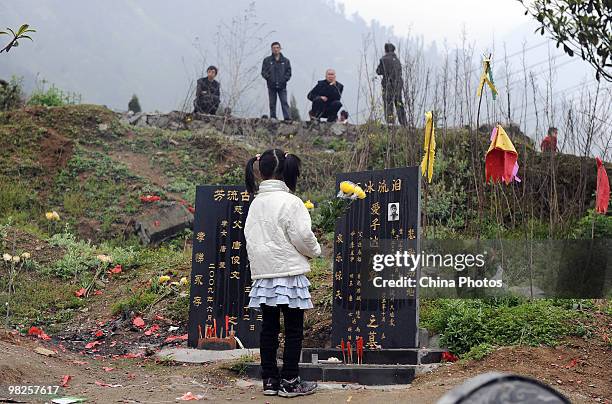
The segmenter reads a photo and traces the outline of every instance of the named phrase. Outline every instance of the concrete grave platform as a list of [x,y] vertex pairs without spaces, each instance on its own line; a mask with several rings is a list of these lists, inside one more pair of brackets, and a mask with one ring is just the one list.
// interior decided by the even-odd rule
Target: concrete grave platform
[[[300,363],[300,377],[305,380],[313,381],[330,382],[356,383],[362,385],[403,385],[411,383],[416,376],[419,365],[388,365],[322,364]],[[260,378],[260,367],[259,363],[248,363],[245,370],[247,376],[253,378]]]
[[[442,353],[446,351],[440,349],[410,348],[402,348],[400,349],[394,349],[372,350],[364,349],[363,360],[363,364],[392,364],[415,365],[437,363],[441,362],[442,358]],[[306,363],[312,363],[312,355],[317,354],[319,360],[326,360],[333,357],[337,358],[342,362],[342,351],[337,348],[330,348],[326,349],[318,348],[303,348],[301,358],[301,362]],[[356,353],[353,349],[353,361],[356,361]]]
[[240,349],[216,351],[217,350],[208,350],[188,348],[175,348],[164,348],[157,353],[155,357],[162,358],[169,358],[178,362],[193,363],[205,363],[218,361],[233,360],[240,358],[241,356],[259,354],[259,349]]

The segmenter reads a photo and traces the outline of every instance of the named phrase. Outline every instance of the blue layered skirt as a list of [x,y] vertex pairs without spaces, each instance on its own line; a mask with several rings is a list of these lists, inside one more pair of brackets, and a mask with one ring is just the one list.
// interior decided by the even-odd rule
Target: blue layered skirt
[[313,307],[309,290],[310,283],[304,274],[300,275],[272,278],[258,279],[254,280],[249,295],[250,299],[249,306],[251,308],[259,309],[262,303],[268,306],[287,305],[291,308],[308,309],[314,308]]

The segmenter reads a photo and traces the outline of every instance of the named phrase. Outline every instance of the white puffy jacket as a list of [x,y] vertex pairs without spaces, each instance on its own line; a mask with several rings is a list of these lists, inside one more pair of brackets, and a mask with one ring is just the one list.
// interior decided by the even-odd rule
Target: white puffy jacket
[[321,254],[321,248],[311,229],[311,218],[301,199],[290,193],[288,188],[282,180],[263,180],[260,185],[258,193],[250,206],[244,229],[252,279],[270,278],[303,274],[310,271],[310,266],[307,257],[312,258]]

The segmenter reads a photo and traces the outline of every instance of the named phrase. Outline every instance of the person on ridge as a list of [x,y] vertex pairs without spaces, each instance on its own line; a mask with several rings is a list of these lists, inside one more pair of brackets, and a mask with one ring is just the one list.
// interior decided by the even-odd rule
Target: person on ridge
[[308,93],[307,97],[312,103],[312,107],[309,113],[311,119],[318,120],[322,117],[327,119],[327,122],[336,122],[338,112],[342,106],[341,99],[343,90],[343,86],[340,82],[336,81],[336,74],[335,69],[326,69],[325,80],[318,81],[316,86]]
[[197,81],[196,96],[194,102],[194,112],[212,115],[215,115],[220,103],[220,83],[215,80],[218,71],[217,67],[210,65],[207,70],[207,77],[198,79]]
[[395,46],[389,42],[384,45],[385,54],[380,60],[379,64],[376,70],[377,74],[382,76],[382,91],[385,119],[388,124],[392,124],[395,122],[394,111],[394,106],[397,113],[399,123],[403,126],[407,126],[407,121],[402,94],[403,89],[402,68],[401,63],[395,53]]
[[541,151],[544,152],[557,153],[557,141],[558,129],[554,127],[550,127],[548,130],[547,135],[541,142]]
[[276,103],[277,95],[280,100],[282,112],[284,120],[290,120],[289,105],[287,101],[287,82],[290,80],[292,73],[290,61],[281,52],[281,46],[279,42],[273,42],[271,45],[272,54],[263,60],[261,73],[262,77],[266,80],[268,91],[270,114],[270,119],[276,119]]

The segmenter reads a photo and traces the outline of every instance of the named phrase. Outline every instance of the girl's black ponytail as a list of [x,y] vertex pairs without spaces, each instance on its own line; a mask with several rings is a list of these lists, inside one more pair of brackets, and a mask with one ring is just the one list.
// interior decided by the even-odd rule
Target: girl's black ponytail
[[295,193],[296,188],[297,180],[300,174],[300,170],[301,160],[296,155],[287,153],[285,156],[283,164],[283,179],[288,188]]
[[254,164],[258,157],[252,157],[247,163],[245,169],[245,183],[247,191],[252,194],[256,192],[256,187],[254,169]]

